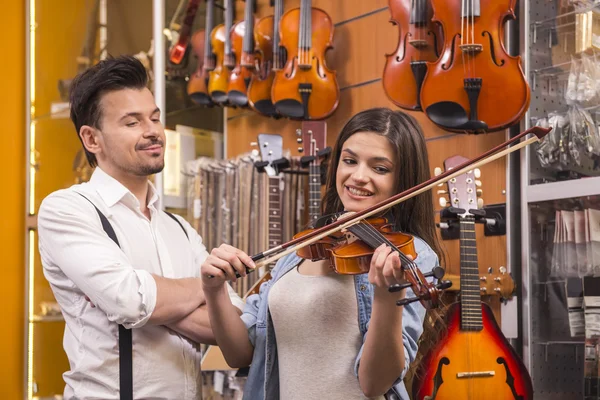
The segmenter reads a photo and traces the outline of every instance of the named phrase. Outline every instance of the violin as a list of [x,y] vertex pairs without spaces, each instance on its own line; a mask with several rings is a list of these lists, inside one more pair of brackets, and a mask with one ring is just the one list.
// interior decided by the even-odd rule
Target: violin
[[231,49],[231,41],[230,34],[233,22],[233,0],[225,0],[225,8],[224,12],[225,24],[221,24],[215,27],[211,32],[210,40],[215,56],[215,68],[210,72],[209,77],[208,90],[212,100],[219,105],[226,105],[228,101],[227,94],[230,73],[234,66],[234,60]]
[[257,71],[252,77],[248,89],[248,99],[250,107],[257,112],[266,116],[274,116],[277,114],[271,98],[271,91],[275,75],[275,71],[281,70],[285,63],[285,53],[280,45],[279,32],[279,25],[283,12],[283,0],[275,0],[274,15],[261,18],[256,24],[254,35],[256,46],[256,52],[259,54]]
[[245,15],[244,20],[236,23],[231,31],[230,37],[234,59],[234,66],[229,78],[227,96],[230,104],[234,106],[245,107],[248,105],[247,89],[256,68],[255,63],[254,38],[254,15],[253,6],[255,0],[245,0]]
[[205,30],[198,30],[192,37],[191,42],[193,50],[197,58],[197,67],[195,71],[191,76],[187,88],[187,92],[194,103],[207,106],[213,104],[208,91],[209,72],[215,69],[216,60],[212,48],[211,41],[209,36],[212,31],[214,22],[213,21],[214,0],[207,0]]
[[[451,131],[480,133],[502,130],[520,121],[529,107],[530,99],[530,89],[522,70],[520,57],[511,56],[506,52],[503,41],[504,33],[504,23],[509,19],[515,19],[514,11],[516,0],[431,0],[434,14],[432,19],[443,26],[444,44],[442,53],[437,61],[427,64],[427,71],[421,88],[421,106],[430,120],[442,128]],[[511,101],[499,101],[500,97]]]
[[[375,220],[374,226],[361,221],[373,216],[380,215],[391,207],[416,196],[456,177],[520,149],[535,142],[539,142],[552,129],[535,126],[498,145],[486,152],[430,179],[350,216],[345,218],[338,218],[320,227],[302,232],[289,241],[257,254],[251,257],[256,264],[256,268],[245,268],[248,273],[259,269],[263,266],[268,265],[293,252],[310,259],[323,259],[337,255],[341,261],[338,268],[342,271],[350,265],[344,257],[353,258],[368,257],[368,252],[350,247],[344,248],[336,245],[350,245],[337,233],[346,229],[372,249],[384,243],[398,250],[404,268],[408,282],[390,287],[391,292],[411,287],[416,297],[399,300],[397,305],[405,305],[418,300],[426,307],[434,307],[438,305],[439,293],[448,287],[449,281],[443,281],[437,284],[428,282],[425,276],[406,255],[416,256],[412,242],[412,236],[401,234],[394,237],[388,236],[393,233],[387,221]],[[368,262],[364,259],[355,263],[350,271],[365,270],[363,266]],[[434,269],[428,276],[433,276],[439,279],[440,269]],[[534,135],[518,144],[521,139],[530,134]],[[314,246],[307,251],[301,251],[308,246]]]
[[427,69],[427,62],[433,62],[438,59],[442,49],[443,42],[441,26],[432,22],[433,11],[431,7],[431,0],[389,0],[389,6],[391,17],[390,22],[399,27],[399,39],[397,48],[393,53],[387,54],[382,80],[385,92],[389,99],[396,105],[402,108],[412,110],[421,110],[420,97],[421,88]]
[[312,7],[311,0],[301,0],[301,7],[290,10],[283,15],[280,24],[280,37],[282,46],[287,50],[288,58],[283,69],[276,72],[271,94],[273,102],[278,113],[291,118],[307,120],[312,119],[324,119],[331,115],[337,107],[339,102],[339,87],[337,82],[336,73],[327,67],[324,59],[326,51],[332,48],[333,26],[330,16],[323,10]]

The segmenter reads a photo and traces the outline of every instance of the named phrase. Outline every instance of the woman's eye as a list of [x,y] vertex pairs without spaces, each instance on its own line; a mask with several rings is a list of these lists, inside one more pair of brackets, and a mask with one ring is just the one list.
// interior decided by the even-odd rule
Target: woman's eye
[[390,172],[388,171],[390,170],[384,167],[375,167],[376,172],[377,172],[382,174]]
[[343,162],[346,164],[354,164],[355,162],[355,160],[351,159],[346,158],[348,159],[343,159]]

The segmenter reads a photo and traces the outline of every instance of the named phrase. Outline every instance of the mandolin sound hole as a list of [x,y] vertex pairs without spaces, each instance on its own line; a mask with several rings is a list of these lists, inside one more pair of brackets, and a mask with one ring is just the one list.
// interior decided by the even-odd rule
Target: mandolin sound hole
[[290,99],[286,99],[284,100],[278,101],[275,105],[277,112],[285,116],[296,118],[300,118],[304,116],[304,108],[302,103],[296,100]]

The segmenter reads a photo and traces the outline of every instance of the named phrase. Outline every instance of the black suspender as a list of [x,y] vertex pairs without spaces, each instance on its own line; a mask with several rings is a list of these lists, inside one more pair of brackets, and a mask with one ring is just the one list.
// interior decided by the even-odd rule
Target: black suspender
[[[118,336],[119,342],[119,374],[120,400],[133,400],[133,388],[132,365],[132,330],[126,329],[123,325],[119,325],[119,332]],[[94,203],[81,193],[77,192],[94,206],[101,221],[102,226],[107,235],[120,247],[116,234],[112,226],[104,214],[98,209]],[[188,239],[190,239],[183,225],[173,214],[165,211],[165,213],[175,220],[182,229]]]

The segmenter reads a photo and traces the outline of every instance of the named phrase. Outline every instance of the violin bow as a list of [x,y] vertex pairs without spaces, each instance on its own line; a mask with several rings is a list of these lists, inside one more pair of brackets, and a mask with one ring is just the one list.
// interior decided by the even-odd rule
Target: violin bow
[[[304,247],[316,242],[321,239],[357,223],[364,219],[381,212],[397,204],[419,195],[441,183],[445,182],[468,171],[479,167],[500,158],[540,140],[553,129],[535,126],[500,144],[488,151],[470,160],[466,161],[455,168],[447,171],[424,182],[395,195],[362,211],[354,213],[349,217],[340,219],[313,231],[299,238],[294,239],[265,251],[252,256],[252,260],[256,262],[256,268],[271,264],[283,257]],[[500,150],[518,141],[528,134],[534,134],[530,138],[504,150]],[[247,268],[247,273],[254,270]]]

